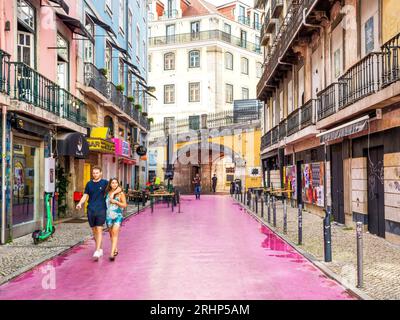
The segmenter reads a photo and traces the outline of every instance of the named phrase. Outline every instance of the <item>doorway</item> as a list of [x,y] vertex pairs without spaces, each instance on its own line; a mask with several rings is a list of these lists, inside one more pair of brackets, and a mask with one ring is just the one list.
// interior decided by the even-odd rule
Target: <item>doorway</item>
[[385,225],[384,202],[384,173],[383,158],[384,150],[382,145],[381,147],[371,148],[367,154],[368,185],[368,229],[370,233],[385,238]]
[[332,190],[332,213],[335,221],[341,224],[345,224],[344,201],[344,188],[343,165],[343,155],[342,144],[331,145],[331,160],[332,180],[331,184]]

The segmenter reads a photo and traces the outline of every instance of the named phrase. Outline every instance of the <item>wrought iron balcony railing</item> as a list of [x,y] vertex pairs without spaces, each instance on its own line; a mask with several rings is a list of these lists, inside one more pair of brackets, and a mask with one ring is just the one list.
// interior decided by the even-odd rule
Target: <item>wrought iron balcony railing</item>
[[96,67],[96,66],[91,63],[85,63],[84,66],[84,77],[85,85],[94,88],[106,97],[108,96],[108,80],[105,75],[102,74]]
[[319,121],[333,114],[339,110],[340,92],[344,92],[343,87],[345,83],[338,82],[333,83],[317,94],[318,98],[318,108],[317,114],[318,118],[317,120]]
[[316,115],[317,105],[317,101],[316,99],[312,99],[307,102],[301,107],[300,124],[300,128],[303,129],[313,124],[316,124],[317,119]]
[[270,147],[272,143],[271,136],[271,130],[269,130],[269,131],[265,133],[262,137],[261,144],[261,150],[265,150],[263,149]]
[[64,89],[54,82],[48,79],[24,63],[18,62],[9,62],[11,77],[11,97],[20,101],[22,101],[37,107],[41,108],[58,116],[64,118],[77,124],[86,127],[87,125],[87,112],[86,105],[79,99]]
[[7,94],[10,94],[10,70],[9,66],[10,58],[10,54],[2,50],[0,50],[0,92]]
[[287,120],[285,119],[281,121],[279,125],[279,140],[283,140],[287,135]]
[[301,108],[297,108],[297,109],[290,113],[287,118],[287,135],[289,136],[299,131],[300,129],[300,124]]
[[383,45],[381,49],[382,49],[383,58],[382,75],[382,86],[385,87],[399,80],[400,80],[400,33],[394,37]]
[[279,125],[275,126],[271,131],[271,144],[275,144],[278,143],[279,139]]
[[188,33],[156,37],[151,37],[149,40],[149,46],[155,47],[167,45],[172,44],[180,44],[189,43],[195,41],[205,41],[216,40],[225,42],[235,46],[240,47],[253,52],[261,53],[261,51],[258,44],[253,43],[241,38],[233,36],[231,34],[224,32],[220,30],[211,30],[207,31],[202,31],[197,33],[195,38],[192,33]]

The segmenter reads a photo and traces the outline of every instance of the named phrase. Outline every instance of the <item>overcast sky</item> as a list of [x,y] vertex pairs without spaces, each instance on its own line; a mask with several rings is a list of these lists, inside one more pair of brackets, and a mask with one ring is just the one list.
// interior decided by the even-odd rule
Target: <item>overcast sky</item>
[[[217,6],[225,3],[231,2],[233,0],[205,0],[208,1],[210,3],[211,3]],[[254,0],[240,0],[243,2],[247,4],[252,6],[254,4]]]

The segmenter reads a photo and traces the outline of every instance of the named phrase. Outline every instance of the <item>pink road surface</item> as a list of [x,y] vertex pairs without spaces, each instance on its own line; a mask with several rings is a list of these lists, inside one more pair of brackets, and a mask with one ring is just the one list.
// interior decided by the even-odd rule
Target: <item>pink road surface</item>
[[[105,256],[98,262],[91,261],[94,245],[93,240],[76,247],[22,275],[0,287],[0,300],[11,299],[171,299],[353,299],[341,285],[327,277],[318,269],[291,247],[246,213],[227,196],[205,196],[196,201],[193,196],[182,196],[181,213],[173,212],[164,204],[158,203],[153,214],[148,210],[125,221],[121,231],[119,250],[120,254],[113,263],[108,260],[110,246],[108,236],[105,237],[104,250]],[[54,274],[55,289],[51,289],[50,274]],[[54,267],[53,271],[49,271],[48,265]]]

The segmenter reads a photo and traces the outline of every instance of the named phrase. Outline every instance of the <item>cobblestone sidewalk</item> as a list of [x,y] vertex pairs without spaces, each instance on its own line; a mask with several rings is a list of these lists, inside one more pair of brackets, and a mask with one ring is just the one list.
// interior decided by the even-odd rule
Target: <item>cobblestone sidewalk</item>
[[[64,223],[55,224],[56,231],[53,236],[44,242],[34,245],[32,239],[31,234],[15,239],[12,243],[0,246],[0,285],[15,276],[24,272],[45,260],[60,254],[66,250],[79,243],[88,239],[92,236],[90,227],[87,222],[79,223]],[[137,212],[137,207],[129,204],[127,211],[127,216]]]
[[[340,277],[343,283],[355,287],[357,282],[356,229],[351,228],[332,223],[332,262],[328,263],[324,263],[323,232],[323,219],[319,216],[303,210],[303,244],[297,247],[308,253]],[[367,232],[363,234],[363,240],[364,252],[363,256],[364,276],[364,287],[360,290],[374,299],[400,299],[400,246],[392,244],[384,239]],[[298,213],[297,208],[292,208],[288,202],[287,219],[287,234],[284,236],[295,244],[298,244]],[[273,227],[272,210],[271,211],[271,229],[282,235],[283,233],[283,208],[282,201],[277,201],[277,221],[276,228]],[[265,206],[263,220],[267,223],[267,210]],[[258,208],[258,217],[261,217],[261,204],[259,201]]]

